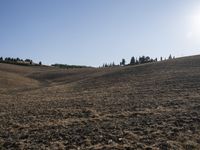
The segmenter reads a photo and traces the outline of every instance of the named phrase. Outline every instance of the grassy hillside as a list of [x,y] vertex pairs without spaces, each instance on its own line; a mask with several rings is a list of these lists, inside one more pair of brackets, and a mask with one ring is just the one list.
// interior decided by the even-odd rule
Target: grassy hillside
[[0,64],[0,149],[92,149],[172,149],[200,149],[200,62],[200,55],[135,66],[96,69],[92,68],[72,69],[60,69],[52,67],[45,67],[39,66],[31,67]]

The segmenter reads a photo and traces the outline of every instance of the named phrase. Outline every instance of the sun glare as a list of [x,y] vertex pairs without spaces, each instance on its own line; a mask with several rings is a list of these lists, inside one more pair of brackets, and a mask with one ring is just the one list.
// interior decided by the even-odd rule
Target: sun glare
[[189,31],[187,36],[190,38],[200,38],[200,9],[196,10],[198,11],[194,11],[190,17],[190,21],[189,19],[190,25],[190,31]]
[[192,18],[194,30],[197,32],[200,32],[200,12],[196,14],[192,17]]

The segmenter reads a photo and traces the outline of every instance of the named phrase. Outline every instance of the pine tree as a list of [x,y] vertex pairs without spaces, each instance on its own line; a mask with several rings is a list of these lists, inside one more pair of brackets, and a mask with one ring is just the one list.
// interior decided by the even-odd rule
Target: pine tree
[[126,59],[122,59],[122,63],[121,61],[120,65],[125,66],[126,61],[124,60]]
[[134,56],[131,58],[130,65],[132,65],[136,64],[136,61]]
[[170,54],[168,59],[172,59],[172,58],[171,54]]

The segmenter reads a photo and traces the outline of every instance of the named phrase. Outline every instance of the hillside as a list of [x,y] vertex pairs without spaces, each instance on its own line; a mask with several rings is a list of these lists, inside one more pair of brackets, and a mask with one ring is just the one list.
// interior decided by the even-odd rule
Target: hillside
[[94,69],[96,68],[66,69],[61,69],[53,67],[33,66],[19,66],[8,64],[0,64],[0,149],[86,149],[90,150],[97,149],[163,149],[200,149],[200,56],[193,56],[134,66]]

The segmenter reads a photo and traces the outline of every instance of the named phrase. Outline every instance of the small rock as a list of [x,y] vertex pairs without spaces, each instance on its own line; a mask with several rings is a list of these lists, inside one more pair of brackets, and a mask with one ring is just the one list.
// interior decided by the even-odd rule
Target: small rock
[[108,144],[112,144],[113,142],[114,141],[110,139],[108,142]]

